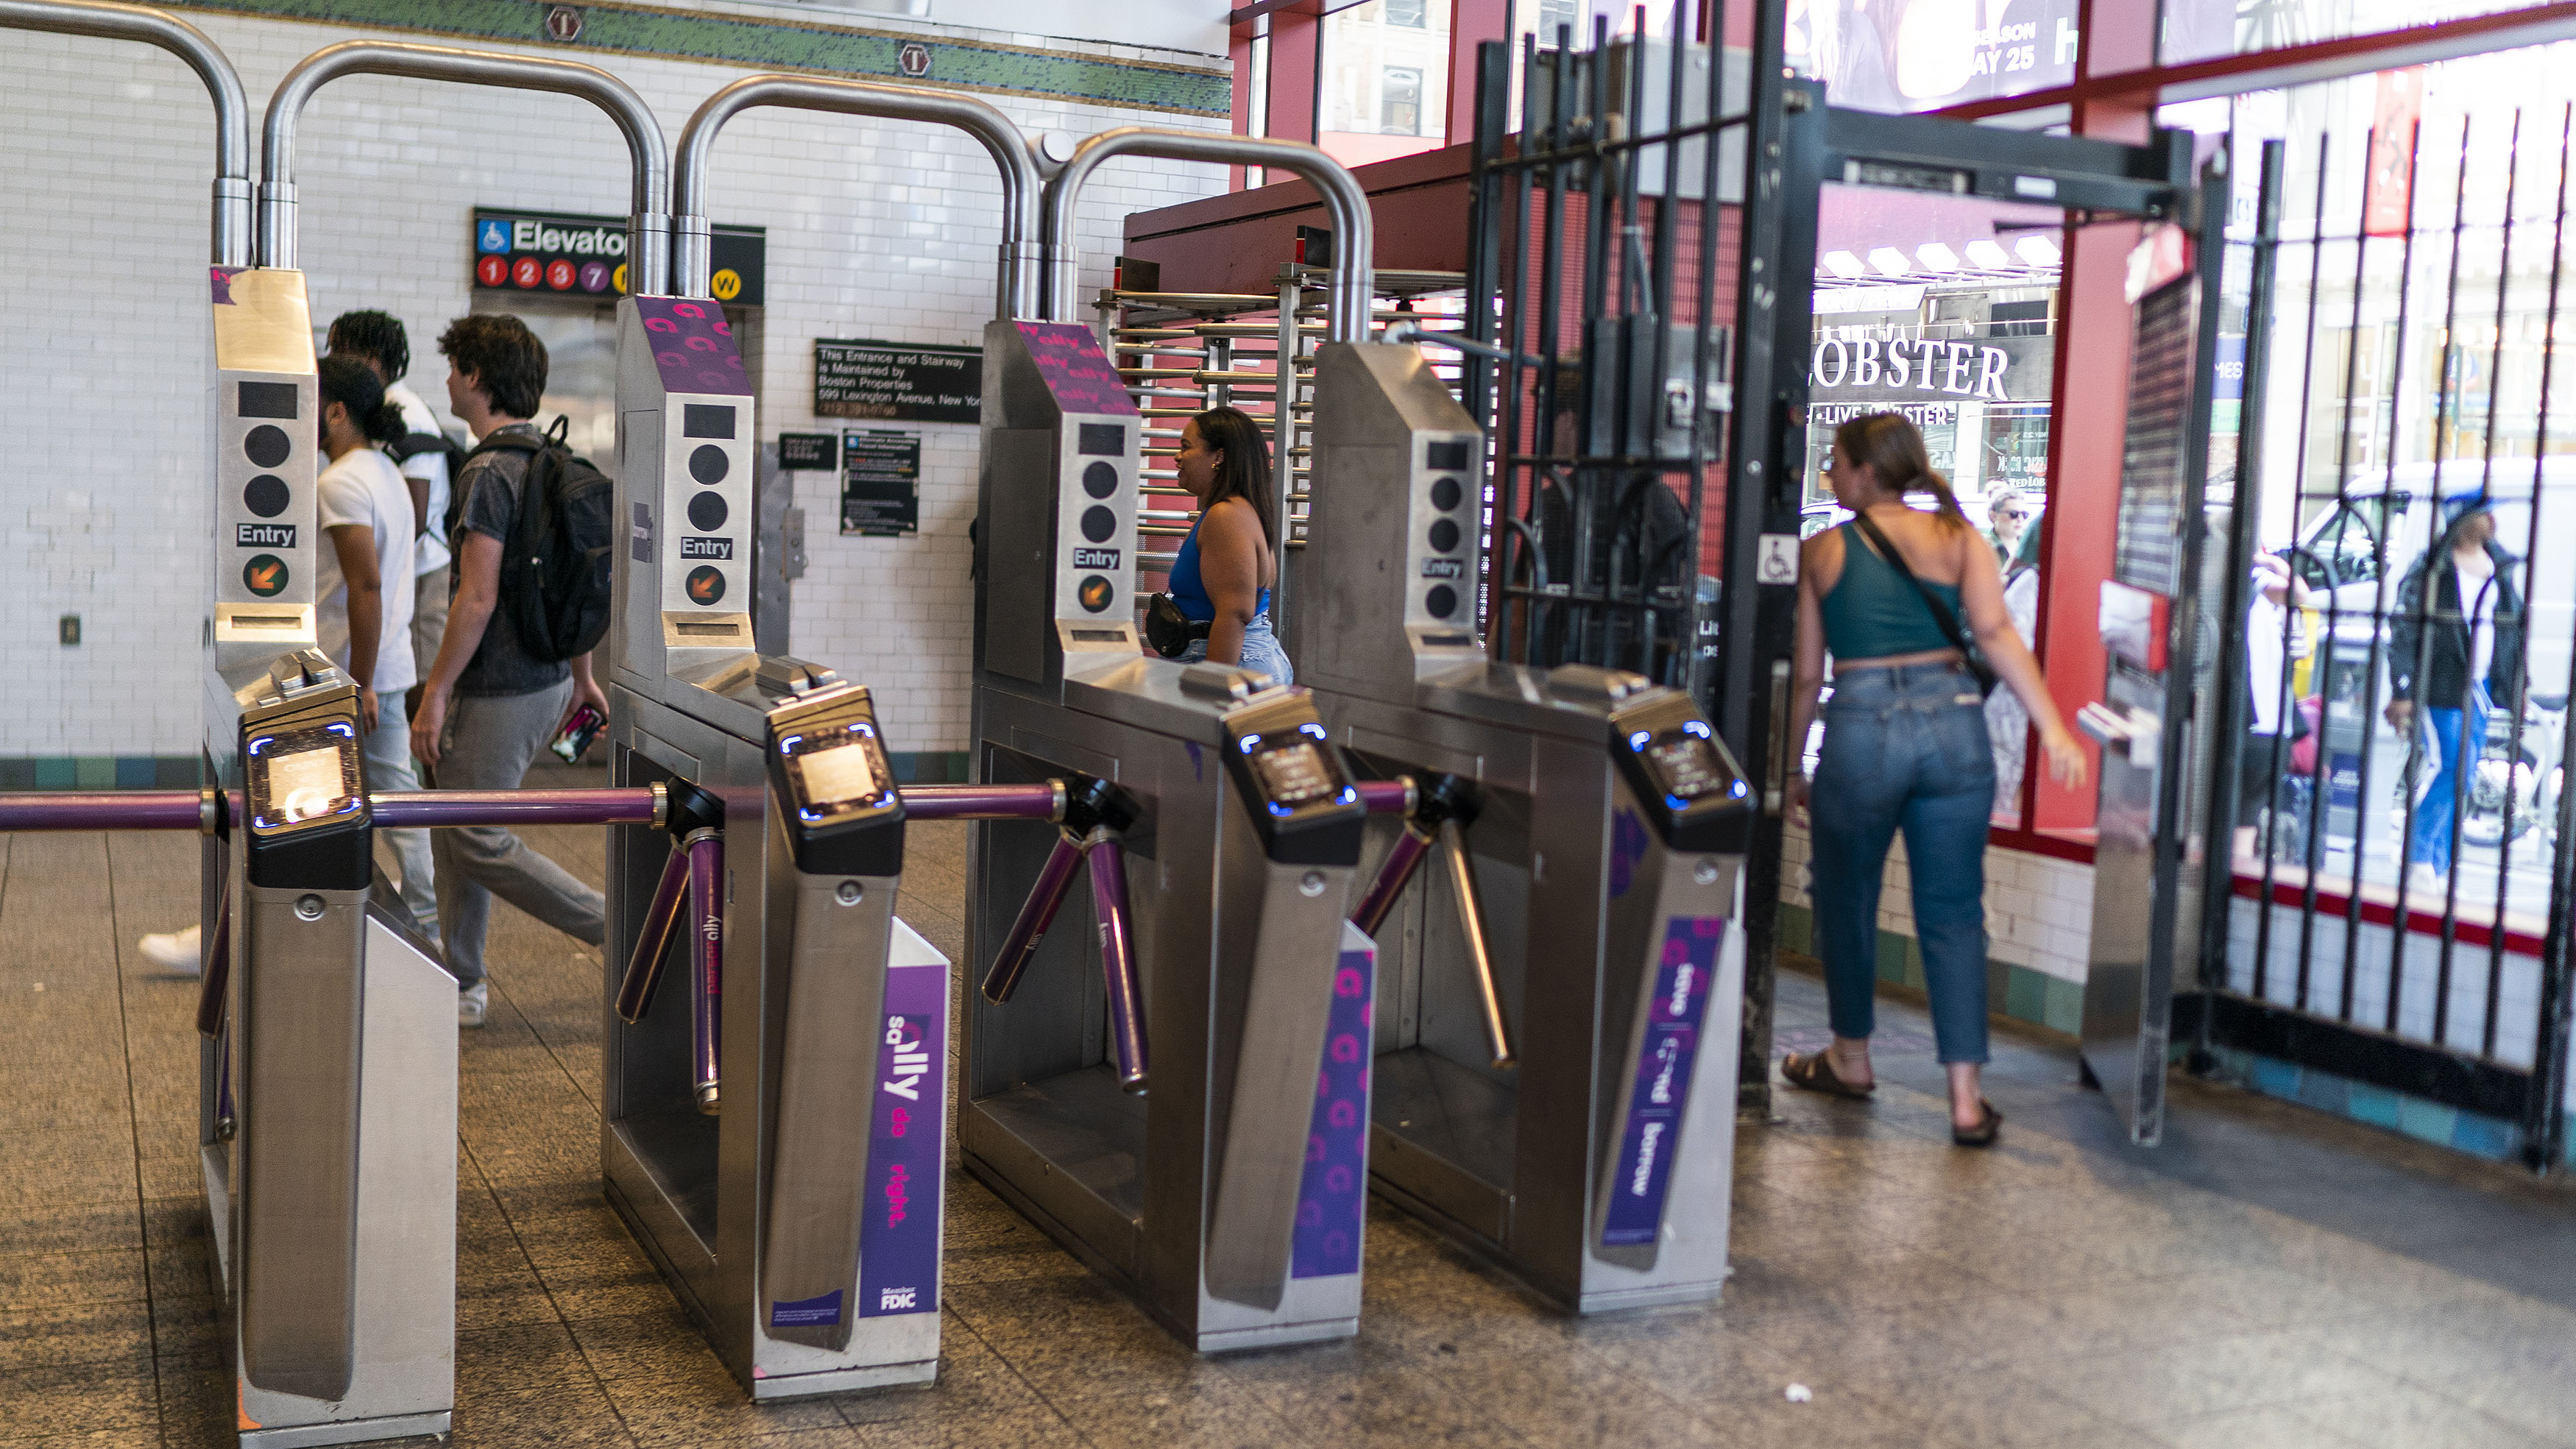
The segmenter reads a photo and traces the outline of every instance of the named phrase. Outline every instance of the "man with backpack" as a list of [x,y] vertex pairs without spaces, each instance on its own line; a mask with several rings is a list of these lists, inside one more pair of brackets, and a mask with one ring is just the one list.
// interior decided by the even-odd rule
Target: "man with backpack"
[[[452,410],[480,440],[456,481],[455,522],[450,534],[452,594],[447,625],[412,726],[413,752],[435,768],[440,789],[514,789],[559,726],[584,702],[606,714],[606,698],[593,678],[589,650],[605,626],[607,548],[571,551],[592,574],[566,638],[564,611],[535,586],[527,550],[543,558],[561,556],[567,500],[595,508],[597,531],[604,532],[608,510],[598,472],[532,425],[548,375],[547,351],[519,319],[505,315],[473,315],[454,320],[437,343],[452,368],[447,383]],[[603,897],[503,827],[467,827],[436,831],[436,875],[442,936],[448,967],[460,980],[459,1024],[481,1026],[489,1002],[483,951],[492,895],[589,945],[603,940]]]

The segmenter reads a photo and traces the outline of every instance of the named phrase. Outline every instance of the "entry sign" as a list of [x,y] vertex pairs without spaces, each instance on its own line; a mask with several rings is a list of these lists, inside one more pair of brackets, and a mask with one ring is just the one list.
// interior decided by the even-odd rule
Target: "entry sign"
[[[613,299],[627,292],[627,217],[477,208],[473,215],[473,286],[479,289]],[[717,226],[711,235],[711,290],[719,301],[737,305],[762,305],[765,279],[765,232],[758,228]]]
[[913,432],[875,430],[848,432],[843,439],[844,472],[840,531],[845,535],[894,537],[918,533],[921,435]]
[[838,466],[838,439],[830,433],[781,433],[780,438],[780,468],[790,471],[835,471]]
[[817,339],[816,346],[814,411],[820,416],[971,424],[980,422],[981,348],[917,345],[876,341]]

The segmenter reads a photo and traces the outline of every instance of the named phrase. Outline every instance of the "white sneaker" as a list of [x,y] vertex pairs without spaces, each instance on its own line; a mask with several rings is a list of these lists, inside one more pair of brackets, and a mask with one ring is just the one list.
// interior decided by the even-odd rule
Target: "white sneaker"
[[138,950],[147,961],[165,971],[190,976],[200,975],[202,966],[201,927],[193,926],[178,932],[147,934],[140,939]]
[[460,989],[458,1001],[458,1022],[461,1027],[481,1027],[485,1023],[488,1001],[488,982],[478,982],[471,986]]

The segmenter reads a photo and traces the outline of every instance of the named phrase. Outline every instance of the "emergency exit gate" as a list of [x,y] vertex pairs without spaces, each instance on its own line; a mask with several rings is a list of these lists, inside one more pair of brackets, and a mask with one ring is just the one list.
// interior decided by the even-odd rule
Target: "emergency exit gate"
[[[2189,1035],[2194,1066],[2355,1114],[2372,1088],[2452,1113],[2451,1143],[2548,1173],[2568,1165],[2571,898],[2576,856],[2566,779],[2576,764],[2567,718],[2576,580],[2576,471],[2559,458],[2576,423],[2554,393],[2570,381],[2553,363],[2566,274],[2568,163],[2576,107],[2500,107],[2412,129],[2390,147],[2408,181],[2396,217],[2369,215],[2374,152],[2318,131],[2264,144],[2252,223],[2233,238],[2245,278],[2241,459],[2232,487],[2212,479],[2210,541],[2228,552],[2207,596],[2229,624],[2247,620],[2255,550],[2278,552],[2309,593],[2266,642],[2289,661],[2260,712],[2286,730],[2272,743],[2252,738],[2248,629],[2223,627],[2202,687],[2215,742],[2194,806],[2207,806],[2197,992],[2178,1003],[2177,1040]],[[2470,624],[2409,583],[2422,561],[2448,550],[2473,498],[2494,508],[2496,606]],[[2489,654],[2492,700],[2432,695],[2434,637],[2455,627],[2472,654]],[[2418,712],[2451,711],[2466,740],[2448,805],[2429,788],[2440,756],[2427,730],[2395,727],[2387,705],[2405,692]],[[2262,533],[2265,494],[2294,496],[2289,537]],[[2243,751],[2275,786],[2267,799],[2239,798]],[[2501,216],[2472,194],[2472,167],[2503,183]],[[2224,845],[2232,823],[2252,820],[2250,853]]]
[[[1739,1107],[1768,1111],[1784,779],[1800,751],[1787,733],[1819,201],[1829,182],[2030,203],[2039,196],[2084,219],[2197,220],[2189,134],[2162,131],[2145,147],[1833,107],[1823,87],[1785,74],[1781,9],[1754,4],[1749,52],[1612,35],[1597,21],[1587,50],[1561,28],[1551,49],[1480,46],[1467,294],[1499,301],[1468,312],[1462,397],[1491,440],[1494,488],[1483,609],[1497,659],[1525,665],[1593,664],[1634,671],[1695,693],[1762,800],[1744,867],[1746,966]],[[2110,945],[2121,993],[2088,1032],[2088,1058],[2162,1061],[2176,941],[2143,937]],[[2171,832],[2144,835],[2140,863],[2162,902],[2182,895],[2182,858]],[[2120,1083],[2121,1115],[2153,1138],[2155,1084]],[[2178,606],[2159,622],[2189,629],[2189,581],[2167,583]],[[2180,729],[2168,736],[2160,779],[2180,782]],[[1668,35],[1694,34],[1700,12],[1677,4]],[[1728,6],[1717,4],[1699,34],[1726,35]],[[2155,691],[2190,672],[2178,664],[2147,681]],[[2185,530],[2176,557],[2196,559],[2197,530]]]

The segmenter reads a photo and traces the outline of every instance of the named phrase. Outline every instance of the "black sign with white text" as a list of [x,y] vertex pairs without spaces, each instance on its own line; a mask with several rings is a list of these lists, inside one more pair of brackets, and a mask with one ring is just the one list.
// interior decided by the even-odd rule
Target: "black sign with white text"
[[842,439],[843,473],[841,532],[846,535],[893,537],[918,533],[921,435],[910,432],[874,430],[847,432]]
[[981,348],[916,345],[875,341],[818,339],[815,344],[815,413],[820,416],[972,424],[980,421]]

